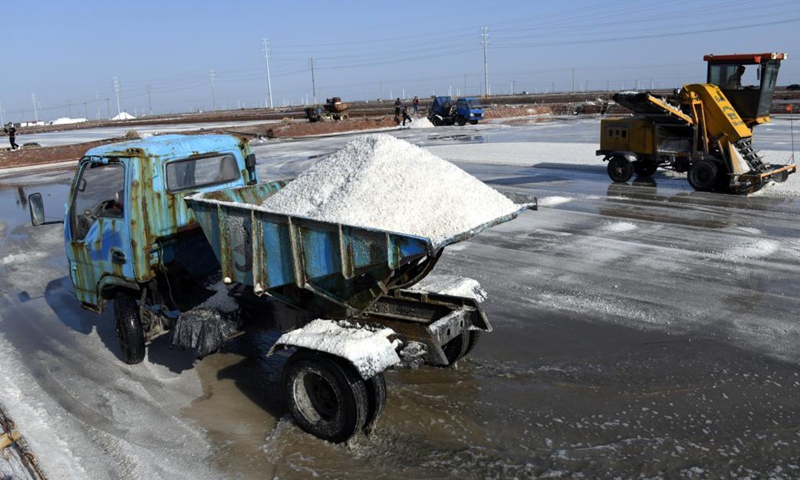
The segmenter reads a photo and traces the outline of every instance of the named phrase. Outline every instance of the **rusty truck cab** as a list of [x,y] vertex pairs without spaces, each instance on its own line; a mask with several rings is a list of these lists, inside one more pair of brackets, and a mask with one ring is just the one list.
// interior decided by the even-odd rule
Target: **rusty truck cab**
[[102,311],[105,301],[113,297],[118,288],[140,291],[146,284],[172,282],[165,288],[176,288],[175,279],[200,275],[217,267],[217,261],[207,245],[193,213],[182,199],[189,194],[256,183],[255,160],[245,140],[226,135],[196,136],[164,135],[89,149],[80,161],[67,202],[64,235],[71,279],[78,299],[84,308],[95,311]]

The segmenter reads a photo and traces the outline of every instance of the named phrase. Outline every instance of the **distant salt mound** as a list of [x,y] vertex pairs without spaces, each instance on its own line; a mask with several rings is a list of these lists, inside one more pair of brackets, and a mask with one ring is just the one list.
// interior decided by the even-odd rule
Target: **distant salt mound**
[[422,128],[434,128],[434,126],[427,117],[420,117],[418,118],[414,118],[412,122],[409,124],[409,128],[415,129]]
[[380,229],[427,237],[436,244],[452,236],[469,230],[489,221],[516,211],[519,207],[502,195],[454,165],[414,145],[385,134],[358,137],[341,149],[313,166],[284,188],[264,201],[261,207],[274,212],[326,221]]

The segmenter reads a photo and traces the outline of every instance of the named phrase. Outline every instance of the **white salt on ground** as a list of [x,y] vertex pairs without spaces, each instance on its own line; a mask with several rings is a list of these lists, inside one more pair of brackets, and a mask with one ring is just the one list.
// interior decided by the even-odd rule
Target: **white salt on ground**
[[326,221],[379,229],[427,237],[437,244],[454,235],[467,231],[495,219],[512,213],[521,208],[504,196],[454,165],[414,145],[386,134],[359,136],[340,150],[314,165],[281,190],[264,201],[261,208],[274,212]]

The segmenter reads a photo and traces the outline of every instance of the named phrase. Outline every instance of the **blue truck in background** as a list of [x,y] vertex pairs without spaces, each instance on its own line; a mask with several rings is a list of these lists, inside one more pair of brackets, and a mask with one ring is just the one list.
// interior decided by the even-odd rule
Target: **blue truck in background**
[[457,124],[462,127],[467,123],[476,124],[483,119],[483,110],[478,99],[474,98],[459,98],[454,102],[451,96],[436,96],[433,100],[428,110],[428,118],[435,126],[450,125]]
[[[452,364],[470,352],[482,332],[492,329],[476,298],[408,290],[432,270],[447,245],[465,240],[487,228],[512,219],[532,204],[524,205],[514,213],[434,244],[430,238],[275,213],[260,207],[264,199],[283,188],[289,181],[259,182],[255,158],[246,139],[229,135],[165,135],[96,147],[87,151],[79,163],[67,201],[64,221],[46,221],[42,196],[38,192],[29,196],[32,225],[63,223],[68,271],[81,307],[99,314],[111,300],[122,361],[133,365],[145,360],[147,342],[169,331],[173,344],[195,348],[201,356],[215,352],[227,339],[255,324],[259,329],[286,332],[270,350],[288,357],[283,368],[283,396],[297,424],[306,431],[331,442],[343,442],[364,429],[373,428],[386,402],[385,368]],[[337,323],[342,342],[363,340],[365,330],[385,337],[366,360],[357,361],[325,341],[317,347],[297,339],[318,318]],[[221,292],[239,306],[235,312],[207,311],[208,299]],[[288,305],[295,314],[282,318],[276,305]]]

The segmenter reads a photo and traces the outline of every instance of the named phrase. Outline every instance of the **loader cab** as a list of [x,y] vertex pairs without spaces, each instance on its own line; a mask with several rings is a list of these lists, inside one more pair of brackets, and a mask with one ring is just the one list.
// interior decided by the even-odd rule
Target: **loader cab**
[[788,55],[784,53],[764,53],[760,54],[709,55],[704,57],[708,64],[707,83],[718,86],[748,126],[769,122],[769,115],[781,61],[788,59]]

